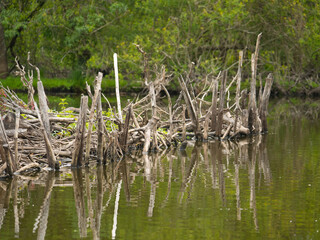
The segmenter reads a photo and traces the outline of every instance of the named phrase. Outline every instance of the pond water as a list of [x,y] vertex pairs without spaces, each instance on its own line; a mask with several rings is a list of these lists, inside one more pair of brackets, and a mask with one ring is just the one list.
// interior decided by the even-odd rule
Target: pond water
[[272,102],[270,106],[269,134],[233,143],[229,142],[189,143],[185,151],[173,149],[166,152],[144,156],[133,155],[119,162],[110,163],[106,166],[93,166],[89,169],[71,170],[66,168],[57,173],[43,173],[34,177],[15,177],[10,181],[0,181],[0,239],[171,239],[320,239],[320,123],[318,116],[320,105],[313,102],[281,100]]

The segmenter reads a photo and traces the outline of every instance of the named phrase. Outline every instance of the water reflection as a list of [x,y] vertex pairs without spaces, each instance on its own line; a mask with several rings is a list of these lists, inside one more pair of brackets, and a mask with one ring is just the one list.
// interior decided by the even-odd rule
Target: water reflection
[[[124,231],[136,231],[129,228],[128,222],[135,213],[138,221],[146,217],[150,222],[164,211],[188,211],[187,206],[195,204],[202,198],[207,202],[212,200],[217,203],[217,195],[219,200],[218,208],[227,209],[231,207],[235,209],[235,219],[242,222],[243,202],[248,202],[252,213],[253,229],[259,232],[258,214],[256,196],[256,190],[260,188],[262,180],[266,185],[272,184],[272,179],[266,141],[266,136],[258,136],[254,139],[241,141],[234,143],[228,142],[190,143],[188,147],[184,150],[173,149],[166,152],[143,155],[133,154],[118,162],[112,162],[108,165],[62,172],[58,176],[53,173],[46,173],[40,176],[26,179],[20,176],[16,176],[7,182],[0,182],[0,234],[9,208],[13,208],[14,233],[6,232],[6,236],[12,236],[25,239],[45,239],[50,225],[50,221],[56,221],[50,215],[56,216],[60,210],[49,206],[54,201],[65,201],[54,197],[58,189],[72,187],[77,230],[72,225],[66,226],[70,232],[77,232],[77,236],[71,236],[75,238],[100,239],[102,238],[125,239]],[[33,220],[32,234],[21,236],[20,231],[21,227],[28,232],[23,225],[25,221],[20,220],[25,217],[24,209],[28,201],[31,201],[28,192],[31,187],[38,186],[40,182],[43,190],[37,195],[41,202],[37,215]],[[242,184],[244,174],[249,180],[247,185]],[[61,180],[67,174],[72,175]],[[137,207],[139,213],[133,211]],[[128,208],[132,210],[132,214]]]

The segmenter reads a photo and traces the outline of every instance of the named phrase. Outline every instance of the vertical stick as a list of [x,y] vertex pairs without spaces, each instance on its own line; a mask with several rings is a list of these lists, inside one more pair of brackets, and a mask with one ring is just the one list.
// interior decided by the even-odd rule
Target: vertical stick
[[54,152],[52,147],[51,142],[46,131],[45,130],[44,126],[39,110],[36,102],[34,102],[35,109],[37,113],[39,121],[40,121],[41,130],[43,134],[45,142],[46,147],[46,151],[48,160],[48,164],[50,168],[55,169],[59,169],[59,165],[57,161],[56,163],[56,156],[55,158]]
[[261,74],[259,74],[259,86],[260,84],[259,91],[259,97],[258,106],[260,106],[262,101],[262,97],[263,91],[262,93],[263,89],[263,84]]
[[130,104],[128,107],[127,113],[126,115],[124,127],[121,136],[121,140],[120,145],[124,154],[125,153],[127,152],[127,142],[129,127],[132,109],[132,105]]
[[211,127],[212,131],[216,131],[217,126],[217,103],[218,87],[218,83],[217,79],[215,79],[213,84],[212,93],[212,108],[211,123]]
[[118,113],[120,121],[122,122],[122,118],[121,105],[120,98],[119,85],[118,68],[117,54],[115,52],[113,56],[114,60],[114,66],[115,76],[115,80],[116,90],[115,88],[116,93],[117,105]]
[[169,93],[164,85],[162,85],[163,88],[168,98],[168,104],[169,120],[170,124],[169,129],[169,142],[171,143],[172,136],[173,132],[173,126],[172,119],[173,121],[172,110],[172,104],[171,97]]
[[[254,127],[257,127],[257,113],[256,115],[257,110],[256,99],[256,80],[257,70],[257,66],[259,51],[259,45],[262,33],[260,33],[257,38],[255,52],[251,57],[251,63],[252,77],[250,86],[250,90],[248,116],[248,127],[251,134],[254,133]],[[259,129],[255,128],[256,132]]]
[[90,111],[89,120],[88,132],[87,137],[86,144],[85,163],[87,165],[89,164],[90,152],[91,139],[93,123],[94,119],[94,114],[97,103],[98,97],[101,90],[101,84],[103,76],[104,75],[100,72],[99,72],[97,77],[96,78],[94,90],[95,88],[95,90]]
[[236,97],[236,108],[239,109],[240,109],[240,94],[241,86],[242,72],[243,56],[243,51],[240,51],[239,54],[239,62],[237,76],[237,80]]
[[208,132],[209,124],[210,116],[208,113],[205,118],[204,127],[203,139],[204,141],[208,141]]
[[186,117],[185,119],[186,106],[187,105],[183,104],[182,117],[183,126],[182,129],[182,142],[186,141]]
[[40,112],[44,127],[45,130],[49,139],[50,141],[51,139],[51,134],[49,118],[48,110],[49,110],[47,103],[47,100],[42,81],[38,81],[37,84],[38,88],[39,104]]
[[18,108],[16,108],[15,120],[15,124],[14,141],[14,153],[15,151],[14,162],[15,168],[18,169],[18,139],[19,119],[20,121],[20,109]]
[[224,107],[225,95],[226,84],[227,78],[227,72],[225,69],[222,74],[222,80],[220,88],[219,103],[219,109],[217,125],[217,129],[216,133],[217,137],[221,137],[222,130],[223,118]]
[[156,101],[156,97],[155,90],[153,82],[150,82],[149,87],[149,91],[151,103],[152,112],[152,116],[157,116]]
[[235,135],[237,131],[237,126],[240,113],[241,109],[240,102],[240,97],[242,74],[243,55],[243,51],[240,51],[239,54],[239,61],[237,75],[237,79],[236,96],[236,100],[235,119],[233,128],[234,132]]
[[150,146],[151,138],[151,134],[156,125],[160,118],[154,117],[150,119],[148,123],[145,127],[144,139],[145,139],[143,150],[143,154],[148,154],[148,153]]
[[72,161],[71,166],[74,167],[79,167],[82,165],[81,160],[82,162],[83,153],[83,149],[85,140],[84,138],[86,130],[86,120],[88,105],[88,96],[82,96],[81,99],[80,108],[80,112],[77,124],[76,134],[75,136],[74,149],[72,157]]
[[[155,117],[157,117],[157,113],[156,96],[155,92],[154,83],[152,82],[150,82],[148,86],[149,86],[149,91],[151,102],[152,114],[152,118]],[[152,131],[152,135],[153,139],[152,138],[153,144],[153,148],[154,150],[158,150],[157,132],[157,123],[156,123],[151,130]]]
[[190,94],[187,87],[185,82],[181,76],[178,79],[183,92],[184,100],[185,100],[188,112],[189,115],[192,121],[193,125],[194,132],[197,139],[199,136],[199,125],[197,113],[191,99]]
[[0,113],[0,152],[1,158],[5,163],[6,161],[7,168],[6,170],[9,175],[12,176],[15,171],[18,170],[14,167],[16,166],[13,162],[13,158],[12,153],[9,147],[8,140],[5,130],[1,115]]
[[269,101],[269,99],[273,82],[273,77],[271,73],[270,73],[267,78],[262,96],[260,105],[259,109],[259,113],[262,123],[262,132],[266,132],[268,131],[267,124],[267,109]]
[[148,117],[147,112],[148,111],[144,110],[142,115],[143,115],[142,127],[143,126],[145,126],[148,122]]
[[98,97],[97,114],[98,135],[97,152],[98,162],[102,162],[103,160],[103,155],[104,137],[103,119],[102,112],[101,95],[101,89]]

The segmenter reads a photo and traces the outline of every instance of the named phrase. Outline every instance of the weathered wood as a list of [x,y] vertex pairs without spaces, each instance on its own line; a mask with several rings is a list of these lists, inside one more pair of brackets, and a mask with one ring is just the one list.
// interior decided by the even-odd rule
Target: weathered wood
[[152,116],[157,116],[157,111],[156,96],[155,91],[154,84],[155,83],[151,82],[149,84],[149,90],[150,100],[152,112]]
[[135,114],[133,110],[131,112],[131,117],[133,121],[135,126],[137,127],[135,128],[140,128],[140,126],[136,117],[135,118]]
[[218,87],[218,83],[217,79],[214,79],[214,81],[212,89],[212,97],[211,118],[211,130],[214,131],[217,129],[217,103]]
[[80,111],[79,117],[78,119],[76,133],[74,145],[74,150],[72,156],[72,161],[71,166],[74,167],[78,167],[82,165],[83,152],[83,148],[85,143],[86,123],[87,112],[88,106],[88,96],[82,96],[81,98]]
[[262,33],[260,33],[257,38],[255,53],[252,54],[251,59],[251,67],[252,75],[250,87],[249,103],[248,110],[248,127],[250,131],[251,135],[252,134],[258,130],[257,110],[256,97],[256,85],[257,67],[259,51],[259,45]]
[[12,176],[14,172],[15,170],[16,172],[16,166],[13,162],[13,158],[12,153],[9,147],[8,140],[3,123],[2,118],[0,113],[0,151],[1,159],[6,163],[7,167],[7,169],[6,170],[8,175]]
[[144,138],[144,142],[143,153],[146,154],[148,153],[150,147],[151,139],[151,135],[153,130],[155,126],[159,120],[160,119],[156,117],[152,117],[154,118],[151,118],[145,128]]
[[101,84],[103,76],[104,75],[100,72],[99,71],[97,78],[96,76],[95,85],[95,90],[90,111],[89,120],[87,137],[86,142],[86,143],[85,164],[88,165],[89,164],[90,152],[91,140],[92,134],[92,130],[94,119],[95,107],[96,109],[98,97],[101,90]]
[[233,124],[230,124],[226,130],[222,138],[222,140],[226,140],[229,133],[233,126]]
[[6,171],[7,165],[7,164],[5,161],[4,163],[0,168],[0,176],[5,169]]
[[132,109],[132,105],[130,104],[128,108],[125,120],[125,122],[121,136],[120,146],[121,146],[123,153],[126,153],[127,151],[128,146],[127,143],[129,128],[130,120],[132,113],[131,115]]
[[168,139],[170,143],[171,143],[173,131],[173,123],[172,108],[172,104],[171,97],[169,93],[164,85],[162,85],[163,89],[165,92],[167,96],[168,100],[168,105],[169,121],[169,133],[168,135],[169,139]]
[[17,167],[18,161],[18,137],[19,127],[20,113],[20,109],[18,108],[16,108],[15,119],[15,124],[14,141],[14,162],[13,164],[15,165],[15,169],[19,168]]
[[[186,136],[199,140],[212,138],[229,139],[238,135],[243,136],[252,133],[260,133],[260,128],[263,124],[263,131],[267,131],[266,120],[266,111],[271,89],[267,82],[263,94],[260,83],[259,110],[256,103],[256,80],[260,35],[257,40],[256,50],[252,57],[252,72],[250,97],[248,110],[244,107],[247,103],[247,96],[244,91],[240,92],[243,57],[243,51],[239,52],[238,74],[231,80],[227,88],[227,71],[220,72],[216,79],[210,74],[197,78],[191,63],[190,73],[186,73],[185,80],[180,74],[179,81],[182,90],[178,99],[172,108],[172,102],[169,92],[165,87],[171,77],[165,74],[165,68],[155,68],[155,78],[152,82],[145,74],[145,84],[149,91],[147,95],[134,101],[131,106],[127,105],[126,120],[123,125],[118,74],[117,55],[114,54],[116,78],[117,112],[114,108],[113,114],[102,116],[101,95],[101,89],[102,73],[97,74],[94,93],[87,84],[87,90],[92,99],[90,111],[86,108],[81,110],[78,120],[77,128],[73,129],[73,123],[76,121],[79,109],[73,109],[73,118],[64,117],[64,113],[44,115],[48,112],[44,90],[40,78],[40,72],[38,68],[28,62],[38,72],[38,84],[41,115],[37,106],[35,111],[25,108],[26,104],[8,89],[1,88],[8,97],[2,98],[4,107],[24,114],[24,118],[14,117],[5,109],[9,127],[2,131],[11,140],[2,145],[1,158],[13,160],[8,143],[14,143],[14,157],[19,156],[19,160],[22,165],[35,162],[44,163],[43,156],[47,153],[49,166],[53,167],[57,165],[56,156],[72,157],[72,167],[76,167],[81,165],[83,154],[85,154],[85,163],[88,165],[90,154],[96,154],[99,161],[109,158],[115,160],[123,157],[130,143],[139,150],[142,146],[145,154],[149,152],[151,147],[155,149],[166,148],[176,141],[182,132],[183,147],[187,145]],[[232,106],[229,90],[235,81],[237,84],[235,101]],[[205,97],[212,91],[212,102],[205,101]],[[168,96],[168,105],[163,100],[163,92]],[[146,61],[146,53],[137,46],[140,51]],[[25,78],[24,68],[20,68],[20,74]],[[185,100],[185,106],[180,102],[182,96]],[[88,117],[88,132],[86,135],[86,123]],[[168,129],[168,134],[163,133],[162,128]],[[30,71],[29,79],[33,80],[33,75]],[[203,79],[204,84],[200,84],[199,79]],[[131,116],[134,124],[129,123]],[[33,157],[29,160],[31,152]],[[41,141],[43,136],[46,141]],[[87,96],[86,105],[89,101]],[[107,126],[104,121],[111,125]],[[10,166],[15,165],[12,161]],[[227,97],[227,108],[225,105]],[[149,70],[145,67],[145,72]],[[118,125],[118,130],[114,125]]]
[[208,113],[207,116],[205,118],[204,126],[203,135],[203,139],[204,141],[208,141],[208,132],[209,126],[210,116]]
[[38,81],[37,84],[38,90],[39,104],[40,112],[44,128],[46,132],[49,139],[50,141],[51,139],[51,129],[49,119],[48,109],[49,110],[47,103],[47,99],[42,82],[43,81]]
[[194,106],[188,89],[185,82],[182,77],[180,75],[179,82],[182,89],[185,102],[187,107],[188,113],[191,119],[193,124],[194,132],[197,138],[199,137],[199,132],[200,134],[199,127],[199,123],[197,113]]
[[[151,83],[148,83],[150,99],[152,112],[152,118],[157,118],[157,109],[156,96],[155,87],[153,82],[149,82]],[[158,147],[157,127],[157,126],[157,121],[151,130],[153,141],[153,145],[152,145],[154,150],[159,150]]]
[[185,118],[186,110],[186,106],[184,103],[182,113],[182,142],[186,141],[186,116]]
[[267,124],[267,111],[269,100],[270,95],[273,82],[273,77],[271,73],[267,76],[264,90],[262,95],[261,102],[259,108],[259,113],[262,124],[262,132],[264,133],[268,131]]
[[148,86],[149,77],[149,73],[148,60],[147,53],[141,48],[142,47],[136,44],[136,46],[139,52],[143,55],[144,71],[144,80],[145,86]]
[[28,92],[28,105],[32,110],[34,103],[34,93],[35,91],[33,87],[33,72],[29,73],[29,80],[27,80],[26,76],[25,67],[20,65],[18,61],[18,59],[16,56],[15,60],[17,69],[19,70],[20,78],[21,76],[21,81],[26,88],[27,88]]
[[44,126],[39,110],[36,102],[34,102],[35,109],[38,115],[38,117],[40,121],[41,128],[40,128],[43,134],[44,140],[45,140],[46,150],[48,162],[49,167],[53,169],[59,169],[59,164],[56,160],[56,159],[53,148],[52,147],[50,139],[47,134],[47,133],[44,128]]
[[243,51],[240,51],[239,54],[239,61],[237,75],[237,79],[236,96],[236,107],[237,109],[241,109],[240,106],[240,97],[241,97],[240,95],[242,75],[242,71],[243,57]]
[[223,117],[224,107],[225,97],[225,93],[227,78],[227,72],[225,69],[222,74],[222,79],[220,87],[219,102],[218,119],[217,123],[217,127],[216,134],[219,139],[221,136],[222,131]]
[[[75,122],[75,118],[71,118],[55,117],[49,117],[49,122],[52,123],[64,123],[68,124],[73,123]],[[28,123],[38,123],[39,121],[39,119],[29,119],[25,121]]]
[[101,93],[101,90],[98,97],[97,113],[97,117],[98,135],[97,150],[97,154],[98,162],[102,162],[103,160],[103,148],[105,139],[104,138],[104,123],[102,113]]
[[235,99],[236,103],[235,114],[235,123],[233,127],[234,132],[236,133],[237,131],[237,125],[239,120],[239,116],[241,111],[240,101],[241,95],[241,87],[242,73],[243,55],[243,51],[240,51],[239,54],[239,59],[237,75],[237,80],[236,95]]
[[39,170],[41,169],[39,164],[37,163],[31,163],[27,165],[14,172],[15,175],[20,174],[21,174],[26,171],[33,168],[37,169],[37,171],[41,171]]

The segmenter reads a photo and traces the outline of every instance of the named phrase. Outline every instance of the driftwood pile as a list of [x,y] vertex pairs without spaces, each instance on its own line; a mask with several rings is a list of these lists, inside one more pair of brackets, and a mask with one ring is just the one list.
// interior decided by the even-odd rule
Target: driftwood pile
[[[39,100],[39,107],[34,99],[33,78],[33,71],[25,72],[25,68],[17,62],[17,67],[23,83],[28,90],[28,103],[26,104],[13,92],[9,89],[2,87],[1,92],[0,149],[1,158],[0,167],[0,175],[8,176],[25,172],[39,170],[47,166],[52,169],[58,169],[64,161],[71,161],[71,167],[78,167],[84,164],[88,165],[90,160],[95,160],[102,163],[120,158],[133,149],[140,149],[145,154],[152,150],[164,149],[182,142],[182,149],[187,139],[193,139],[206,141],[210,139],[230,140],[245,136],[267,132],[267,108],[273,80],[271,73],[267,77],[263,90],[261,79],[258,102],[256,102],[256,82],[259,45],[261,34],[257,40],[256,48],[251,60],[252,75],[249,95],[246,90],[240,91],[243,56],[243,52],[239,52],[239,61],[237,75],[227,84],[228,80],[227,71],[223,71],[215,78],[206,78],[201,86],[201,90],[194,89],[194,82],[191,72],[179,76],[181,91],[177,100],[173,103],[169,91],[165,88],[173,76],[166,74],[164,66],[159,69],[154,81],[150,81],[146,53],[137,45],[137,49],[144,55],[145,85],[148,93],[142,98],[129,102],[125,108],[121,110],[118,75],[117,55],[114,54],[115,75],[117,104],[117,110],[113,110],[109,103],[109,114],[105,114],[102,109],[101,98],[107,99],[101,92],[102,73],[98,73],[94,83],[94,93],[87,84],[88,96],[82,96],[80,108],[68,108],[61,112],[54,112],[48,108],[47,99],[41,79],[39,69],[28,61],[29,66],[37,72],[37,88]],[[236,86],[235,100],[231,101],[230,96],[230,88],[235,82]],[[206,96],[212,93],[212,101],[206,101]],[[91,108],[88,107],[89,96],[91,100]]]

